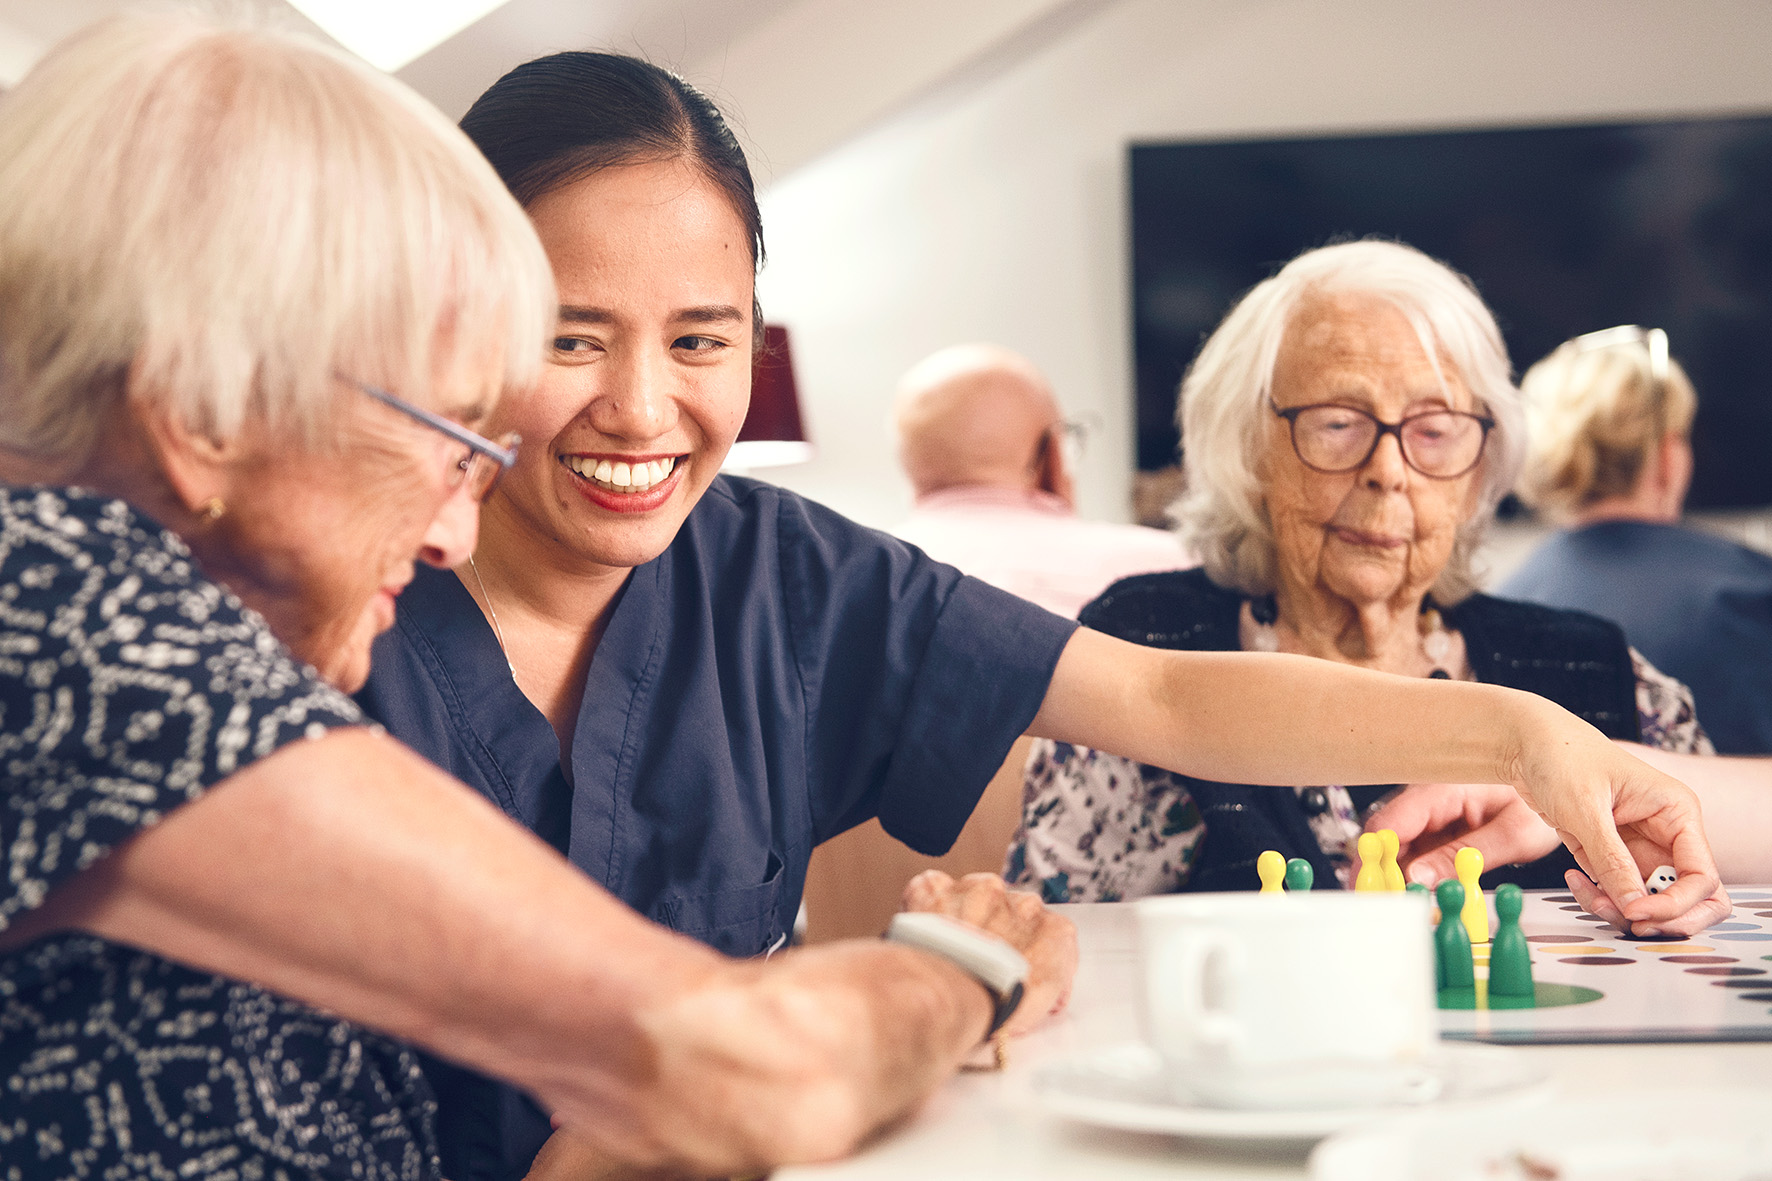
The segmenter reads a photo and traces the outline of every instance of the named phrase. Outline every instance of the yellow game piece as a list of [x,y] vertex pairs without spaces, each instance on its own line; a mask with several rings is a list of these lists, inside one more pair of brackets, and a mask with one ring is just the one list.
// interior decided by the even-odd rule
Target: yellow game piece
[[1260,893],[1281,893],[1286,866],[1286,859],[1280,852],[1269,850],[1260,854],[1257,860],[1257,871],[1261,882]]
[[1483,869],[1483,857],[1479,850],[1468,846],[1459,850],[1455,858],[1456,874],[1465,891],[1465,900],[1460,916],[1473,944],[1490,942],[1490,930],[1487,909],[1478,880]]
[[1358,892],[1381,892],[1387,890],[1383,866],[1383,840],[1377,833],[1362,833],[1358,839],[1357,848],[1360,864],[1353,889]]
[[1385,889],[1394,892],[1405,892],[1407,884],[1398,862],[1398,857],[1400,850],[1400,839],[1394,830],[1380,829],[1378,833],[1383,843],[1383,857],[1382,868],[1385,880]]

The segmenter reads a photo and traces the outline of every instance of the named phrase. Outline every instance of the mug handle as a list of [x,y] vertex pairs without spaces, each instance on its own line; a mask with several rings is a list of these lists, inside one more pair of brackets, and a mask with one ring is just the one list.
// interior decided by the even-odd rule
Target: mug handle
[[1223,963],[1228,993],[1238,991],[1243,959],[1239,947],[1222,932],[1209,930],[1183,946],[1178,975],[1180,980],[1179,1017],[1183,1025],[1196,1031],[1196,1039],[1204,1049],[1222,1054],[1243,1040],[1241,1023],[1227,1010],[1206,1004],[1205,977],[1215,956]]

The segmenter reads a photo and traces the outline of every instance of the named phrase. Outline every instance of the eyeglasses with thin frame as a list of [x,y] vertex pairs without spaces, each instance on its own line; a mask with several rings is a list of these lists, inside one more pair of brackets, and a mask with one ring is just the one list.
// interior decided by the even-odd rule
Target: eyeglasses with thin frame
[[517,433],[507,433],[495,442],[428,410],[375,386],[346,378],[347,383],[367,395],[466,446],[470,450],[456,463],[450,488],[460,488],[465,481],[475,502],[484,502],[493,492],[504,473],[515,463],[521,439]]
[[1274,414],[1288,422],[1291,441],[1296,454],[1307,467],[1326,474],[1341,474],[1366,466],[1384,435],[1395,435],[1405,464],[1432,479],[1454,479],[1471,471],[1480,461],[1489,432],[1496,425],[1494,419],[1464,411],[1432,410],[1406,416],[1397,423],[1386,423],[1364,410],[1339,404],[1318,404],[1282,409],[1269,399]]

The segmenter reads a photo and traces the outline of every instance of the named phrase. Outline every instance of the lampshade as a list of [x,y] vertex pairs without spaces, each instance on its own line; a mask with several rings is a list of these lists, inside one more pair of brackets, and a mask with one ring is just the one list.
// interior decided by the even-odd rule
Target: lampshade
[[745,470],[804,462],[812,457],[812,448],[805,435],[793,367],[787,328],[777,325],[765,325],[763,343],[754,360],[750,406],[744,422],[723,467],[730,470]]

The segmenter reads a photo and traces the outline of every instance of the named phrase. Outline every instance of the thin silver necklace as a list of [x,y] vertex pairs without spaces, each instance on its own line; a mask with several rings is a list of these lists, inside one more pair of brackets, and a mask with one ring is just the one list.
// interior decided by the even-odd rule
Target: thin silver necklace
[[515,679],[514,663],[512,664],[495,608],[471,553],[468,562],[484,601],[502,654],[506,657],[507,666]]

